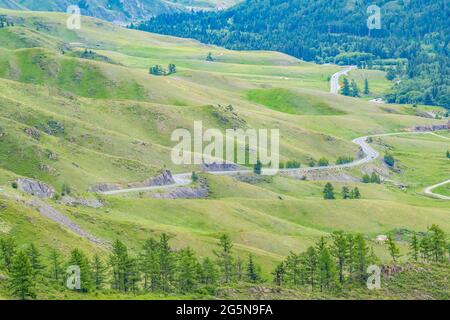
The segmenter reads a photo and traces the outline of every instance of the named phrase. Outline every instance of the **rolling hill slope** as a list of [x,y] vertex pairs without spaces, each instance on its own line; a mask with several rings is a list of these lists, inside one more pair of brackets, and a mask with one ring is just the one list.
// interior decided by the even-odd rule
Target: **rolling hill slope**
[[[205,128],[280,128],[282,161],[297,160],[304,166],[325,156],[333,164],[342,156],[357,157],[359,149],[350,141],[363,135],[401,131],[419,125],[442,124],[444,121],[416,116],[424,106],[381,105],[328,93],[329,77],[341,68],[334,65],[316,65],[280,53],[268,51],[233,51],[189,40],[125,29],[93,18],[83,17],[81,30],[66,30],[65,14],[0,10],[0,14],[16,22],[13,26],[0,29],[0,189],[0,203],[6,207],[0,218],[0,238],[15,237],[20,245],[29,242],[36,228],[35,242],[46,256],[54,243],[65,255],[76,245],[91,255],[95,252],[108,253],[108,246],[98,246],[81,237],[62,224],[45,218],[27,204],[32,197],[14,188],[12,182],[19,178],[34,178],[56,188],[57,197],[44,201],[83,229],[108,243],[120,238],[135,253],[147,237],[168,232],[176,249],[190,245],[202,257],[211,256],[219,235],[224,232],[230,235],[240,256],[252,253],[263,268],[264,276],[291,251],[299,252],[336,229],[363,233],[384,261],[388,260],[385,247],[372,240],[378,235],[400,230],[421,231],[434,222],[450,233],[449,203],[429,198],[421,193],[423,188],[450,173],[445,153],[449,141],[436,137],[389,137],[374,141],[374,146],[382,153],[389,149],[399,161],[401,172],[391,171],[380,161],[365,166],[310,178],[282,176],[247,181],[201,173],[207,183],[208,198],[174,199],[155,198],[155,191],[108,197],[89,193],[90,186],[101,183],[126,184],[145,180],[166,169],[176,172],[200,171],[199,166],[177,166],[170,161],[173,129],[182,128],[192,130],[194,121],[202,120]],[[337,190],[346,185],[360,188],[364,199],[324,201],[322,191],[326,181],[332,179]],[[69,184],[72,198],[99,199],[104,205],[99,208],[65,205],[60,197]],[[362,175],[377,169],[388,178],[407,185],[405,191],[388,182],[378,185],[360,183]],[[169,76],[149,75],[149,67],[158,64],[165,66],[174,63],[178,72]],[[214,58],[213,62],[205,61],[209,51]],[[400,239],[401,251],[405,251],[406,243]]]

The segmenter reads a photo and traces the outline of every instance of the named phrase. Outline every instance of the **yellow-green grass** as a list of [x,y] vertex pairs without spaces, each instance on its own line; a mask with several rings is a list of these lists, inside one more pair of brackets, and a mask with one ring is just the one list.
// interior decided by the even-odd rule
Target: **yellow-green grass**
[[432,192],[438,194],[446,196],[450,196],[450,183],[446,183],[448,184],[443,185],[432,190]]
[[386,72],[377,70],[356,69],[349,72],[348,78],[355,80],[362,95],[365,87],[365,80],[367,79],[369,83],[369,93],[368,97],[374,97],[381,96],[389,91],[394,83],[386,79]]
[[[419,117],[401,105],[378,105],[357,99],[329,94],[329,76],[340,69],[335,66],[317,66],[279,53],[232,51],[187,40],[124,29],[98,20],[82,17],[82,29],[71,31],[65,27],[65,14],[1,11],[6,14],[24,18],[24,25],[1,31],[0,39],[13,40],[7,45],[0,41],[0,133],[5,133],[0,139],[0,185],[11,194],[20,195],[10,188],[10,182],[19,176],[37,178],[55,186],[59,193],[64,182],[72,187],[74,196],[93,197],[85,192],[91,184],[103,182],[124,183],[144,180],[165,167],[175,172],[188,172],[198,168],[174,165],[169,158],[174,143],[169,139],[173,130],[179,128],[192,129],[194,121],[202,120],[205,128],[227,129],[233,124],[231,115],[222,112],[216,105],[232,105],[236,115],[245,122],[244,128],[279,128],[281,136],[281,161],[298,160],[305,166],[308,160],[325,157],[334,163],[339,156],[355,156],[359,148],[350,141],[364,135],[405,130],[419,124],[435,124],[443,122]],[[176,248],[191,246],[202,256],[211,256],[220,233],[229,233],[236,244],[235,251],[243,257],[253,252],[267,277],[275,264],[291,251],[299,252],[336,229],[364,233],[368,240],[396,229],[424,230],[432,223],[438,223],[446,232],[450,231],[447,203],[421,196],[422,187],[440,182],[448,170],[448,160],[444,159],[448,144],[441,137],[384,137],[404,173],[393,176],[411,187],[406,192],[391,185],[372,185],[332,182],[338,192],[345,185],[360,188],[364,199],[327,201],[321,196],[325,181],[301,181],[279,176],[251,185],[230,178],[206,175],[211,193],[209,199],[175,200],[147,198],[151,194],[104,197],[105,208],[69,208],[50,200],[51,204],[94,235],[109,241],[121,238],[135,254],[146,238],[166,232],[173,236],[172,242]],[[148,75],[150,65],[176,63],[178,73],[165,78]],[[86,47],[110,59],[115,63],[82,59],[70,54],[70,48],[81,51]],[[93,252],[92,245],[58,234],[66,231],[60,227],[55,236],[65,249],[80,244],[85,251]],[[17,223],[15,237],[31,240],[33,224]],[[63,124],[64,130],[50,134],[45,132],[50,120]],[[388,260],[386,248],[369,241],[384,261]],[[373,88],[381,91],[385,83],[374,73]],[[24,131],[33,127],[40,130],[40,139],[33,138]],[[35,21],[48,27],[45,33],[34,30]],[[49,222],[35,214],[37,229]],[[205,62],[207,52],[212,52],[215,62]],[[49,243],[49,239],[37,238],[44,248]],[[57,160],[49,159],[49,151],[58,155]],[[360,169],[352,169],[351,174],[361,176]],[[403,254],[408,244],[400,243]],[[58,49],[64,44],[65,55]]]

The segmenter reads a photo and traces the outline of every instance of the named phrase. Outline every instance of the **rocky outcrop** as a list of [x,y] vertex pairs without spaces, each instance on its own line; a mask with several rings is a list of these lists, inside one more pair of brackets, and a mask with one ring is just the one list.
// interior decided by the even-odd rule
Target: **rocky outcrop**
[[441,130],[446,130],[450,129],[450,120],[447,124],[431,125],[426,125],[416,126],[413,130],[417,132],[429,132]]
[[54,188],[42,182],[36,180],[25,178],[19,178],[17,181],[17,187],[18,189],[27,193],[34,196],[41,198],[51,198],[54,196],[55,192]]
[[97,209],[103,207],[103,204],[100,200],[96,199],[78,199],[68,196],[64,196],[61,201],[62,204],[69,206],[73,206],[75,207],[80,205],[83,206]]
[[128,188],[141,188],[145,187],[162,186],[171,185],[175,184],[175,181],[170,170],[164,170],[158,175],[154,177],[148,179],[142,182],[136,183],[130,183],[128,184]]
[[104,183],[100,184],[96,184],[90,187],[89,190],[91,192],[97,193],[98,192],[105,192],[109,191],[120,190],[121,188],[122,187],[118,184],[113,184]]
[[210,164],[204,163],[203,166],[203,170],[207,172],[227,171],[233,171],[241,169],[242,168],[238,165],[231,163],[218,163],[214,162]]
[[82,237],[87,239],[95,244],[100,245],[105,243],[98,238],[94,236],[88,232],[82,229],[79,225],[72,221],[66,216],[51,206],[41,200],[37,199],[36,197],[31,200],[25,204],[39,211],[41,215],[49,219],[70,230],[76,234]]
[[209,194],[209,190],[206,188],[202,187],[194,188],[185,187],[181,187],[166,192],[164,193],[158,193],[154,194],[150,197],[160,199],[194,199],[207,198]]
[[163,192],[159,192],[151,195],[152,198],[161,199],[196,199],[207,198],[209,195],[209,190],[207,182],[205,178],[200,178],[198,186],[190,187],[180,187]]

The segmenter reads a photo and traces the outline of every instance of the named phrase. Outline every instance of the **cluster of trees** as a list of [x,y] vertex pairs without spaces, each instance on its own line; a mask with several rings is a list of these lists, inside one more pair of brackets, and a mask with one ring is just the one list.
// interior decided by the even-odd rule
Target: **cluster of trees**
[[274,0],[268,1],[248,0],[229,9],[216,12],[198,12],[165,14],[157,16],[136,26],[141,30],[195,39],[233,49],[255,49],[280,51],[305,60],[321,63],[355,64],[362,68],[372,68],[381,61],[403,61],[388,69],[389,77],[400,80],[387,96],[387,102],[435,104],[450,108],[450,56],[448,50],[450,28],[445,1],[396,1],[394,6],[390,0],[379,0],[373,3],[381,7],[381,29],[367,29],[367,2],[361,1],[317,0],[312,2],[308,0]]
[[381,179],[379,175],[375,172],[371,172],[373,173],[371,175],[365,174],[364,175],[362,179],[362,182],[365,183],[370,183],[381,184]]
[[280,161],[279,168],[282,169],[286,168],[289,169],[296,169],[301,167],[301,163],[295,160],[290,160],[285,163],[281,162]]
[[0,29],[3,28],[7,27],[14,26],[14,22],[9,20],[2,16],[0,16]]
[[349,156],[341,156],[337,158],[336,164],[339,165],[353,162],[354,160],[354,158]]
[[373,249],[369,247],[363,235],[359,234],[355,235],[338,231],[333,233],[329,241],[322,237],[315,246],[309,247],[306,251],[300,254],[291,253],[276,269],[274,273],[274,282],[279,285],[286,285],[294,287],[309,286],[312,290],[319,289],[323,291],[336,290],[342,287],[346,283],[365,283],[367,279],[367,267],[380,261],[375,255]]
[[45,263],[37,248],[32,244],[23,249],[19,248],[11,238],[0,239],[0,269],[6,271],[8,275],[8,286],[12,295],[21,299],[32,299],[36,297],[36,287],[39,282],[57,287],[63,291],[69,275],[65,272],[69,266],[77,266],[80,271],[80,287],[76,289],[84,293],[103,290],[108,287],[119,292],[129,293],[148,292],[188,294],[186,293],[214,294],[215,290],[219,284],[227,284],[237,282],[247,282],[254,283],[262,280],[260,270],[252,255],[245,261],[239,257],[235,257],[232,252],[233,245],[228,235],[222,235],[214,259],[210,258],[199,259],[191,248],[175,250],[169,245],[169,236],[162,234],[159,240],[151,239],[147,240],[137,255],[131,254],[125,244],[118,240],[114,242],[111,252],[107,261],[102,260],[97,254],[90,259],[79,249],[72,250],[68,259],[63,259],[61,254],[57,250],[52,250]]
[[167,70],[165,69],[160,65],[155,65],[151,67],[150,66],[149,73],[152,75],[161,76],[165,76],[170,75],[176,73],[176,65],[174,64],[169,64]]
[[[349,199],[359,199],[361,198],[361,194],[358,187],[353,188],[355,189],[350,190],[350,188],[346,186],[343,186],[341,191],[342,199],[346,200]],[[332,200],[336,199],[336,196],[333,185],[331,183],[327,183],[324,188],[323,191],[323,195],[325,200]]]
[[[97,253],[90,258],[78,249],[72,250],[67,260],[56,250],[52,250],[45,260],[34,244],[19,248],[11,238],[0,238],[0,270],[6,272],[9,292],[18,299],[32,299],[37,297],[37,285],[62,291],[70,276],[67,272],[69,266],[78,266],[80,273],[79,287],[73,289],[83,293],[111,290],[118,292],[139,294],[147,292],[185,294],[192,293],[209,295],[214,294],[218,286],[242,283],[258,283],[266,281],[261,274],[261,269],[250,254],[245,262],[233,253],[233,243],[228,235],[221,235],[213,258],[199,259],[191,248],[176,250],[169,245],[169,235],[162,234],[158,240],[152,239],[147,240],[137,254],[130,253],[126,245],[119,240],[115,241],[106,262]],[[329,239],[321,238],[319,242],[300,254],[291,253],[272,273],[274,283],[280,286],[286,285],[291,287],[308,286],[314,291],[318,287],[321,291],[339,289],[346,283],[365,283],[367,275],[367,267],[372,264],[377,264],[379,260],[363,235],[335,231]],[[450,262],[450,244],[444,231],[436,225],[432,225],[426,232],[413,233],[410,241],[408,254],[411,261],[442,264]],[[402,255],[392,235],[389,234],[386,245],[392,260],[396,263]]]
[[341,89],[341,94],[347,96],[356,97],[360,97],[360,91],[355,80],[353,78],[350,83],[347,78],[344,78],[343,83],[343,85]]

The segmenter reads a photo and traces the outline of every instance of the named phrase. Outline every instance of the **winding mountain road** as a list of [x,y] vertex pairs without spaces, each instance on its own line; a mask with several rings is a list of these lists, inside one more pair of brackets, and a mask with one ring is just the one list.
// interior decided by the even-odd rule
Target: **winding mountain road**
[[334,94],[338,94],[340,88],[339,81],[340,77],[346,75],[352,70],[357,69],[357,67],[355,66],[349,66],[344,69],[332,75],[331,79],[330,80],[330,93]]
[[[364,154],[364,157],[349,163],[337,165],[333,165],[318,167],[309,167],[293,169],[283,169],[277,170],[273,173],[304,173],[314,171],[320,171],[334,169],[350,168],[363,165],[372,162],[381,156],[380,154],[368,144],[367,140],[370,138],[399,135],[414,134],[431,134],[442,138],[449,139],[449,138],[435,134],[434,132],[393,132],[395,133],[378,134],[360,137],[353,140],[352,142],[358,145]],[[192,183],[191,173],[182,173],[173,175],[175,182],[175,184],[160,186],[156,186],[124,189],[102,192],[98,194],[107,195],[114,195],[126,193],[140,192],[156,190],[164,190],[188,185]],[[349,66],[333,75],[330,81],[331,93],[337,94],[339,90],[339,80],[341,76],[346,75],[352,70],[356,69],[356,66]],[[243,170],[221,171],[208,171],[209,174],[225,176],[230,176],[242,174],[252,174],[254,170],[244,169]],[[433,189],[450,182],[450,179],[439,184],[428,187],[424,191],[425,194],[441,199],[450,200],[450,197],[432,193]]]

